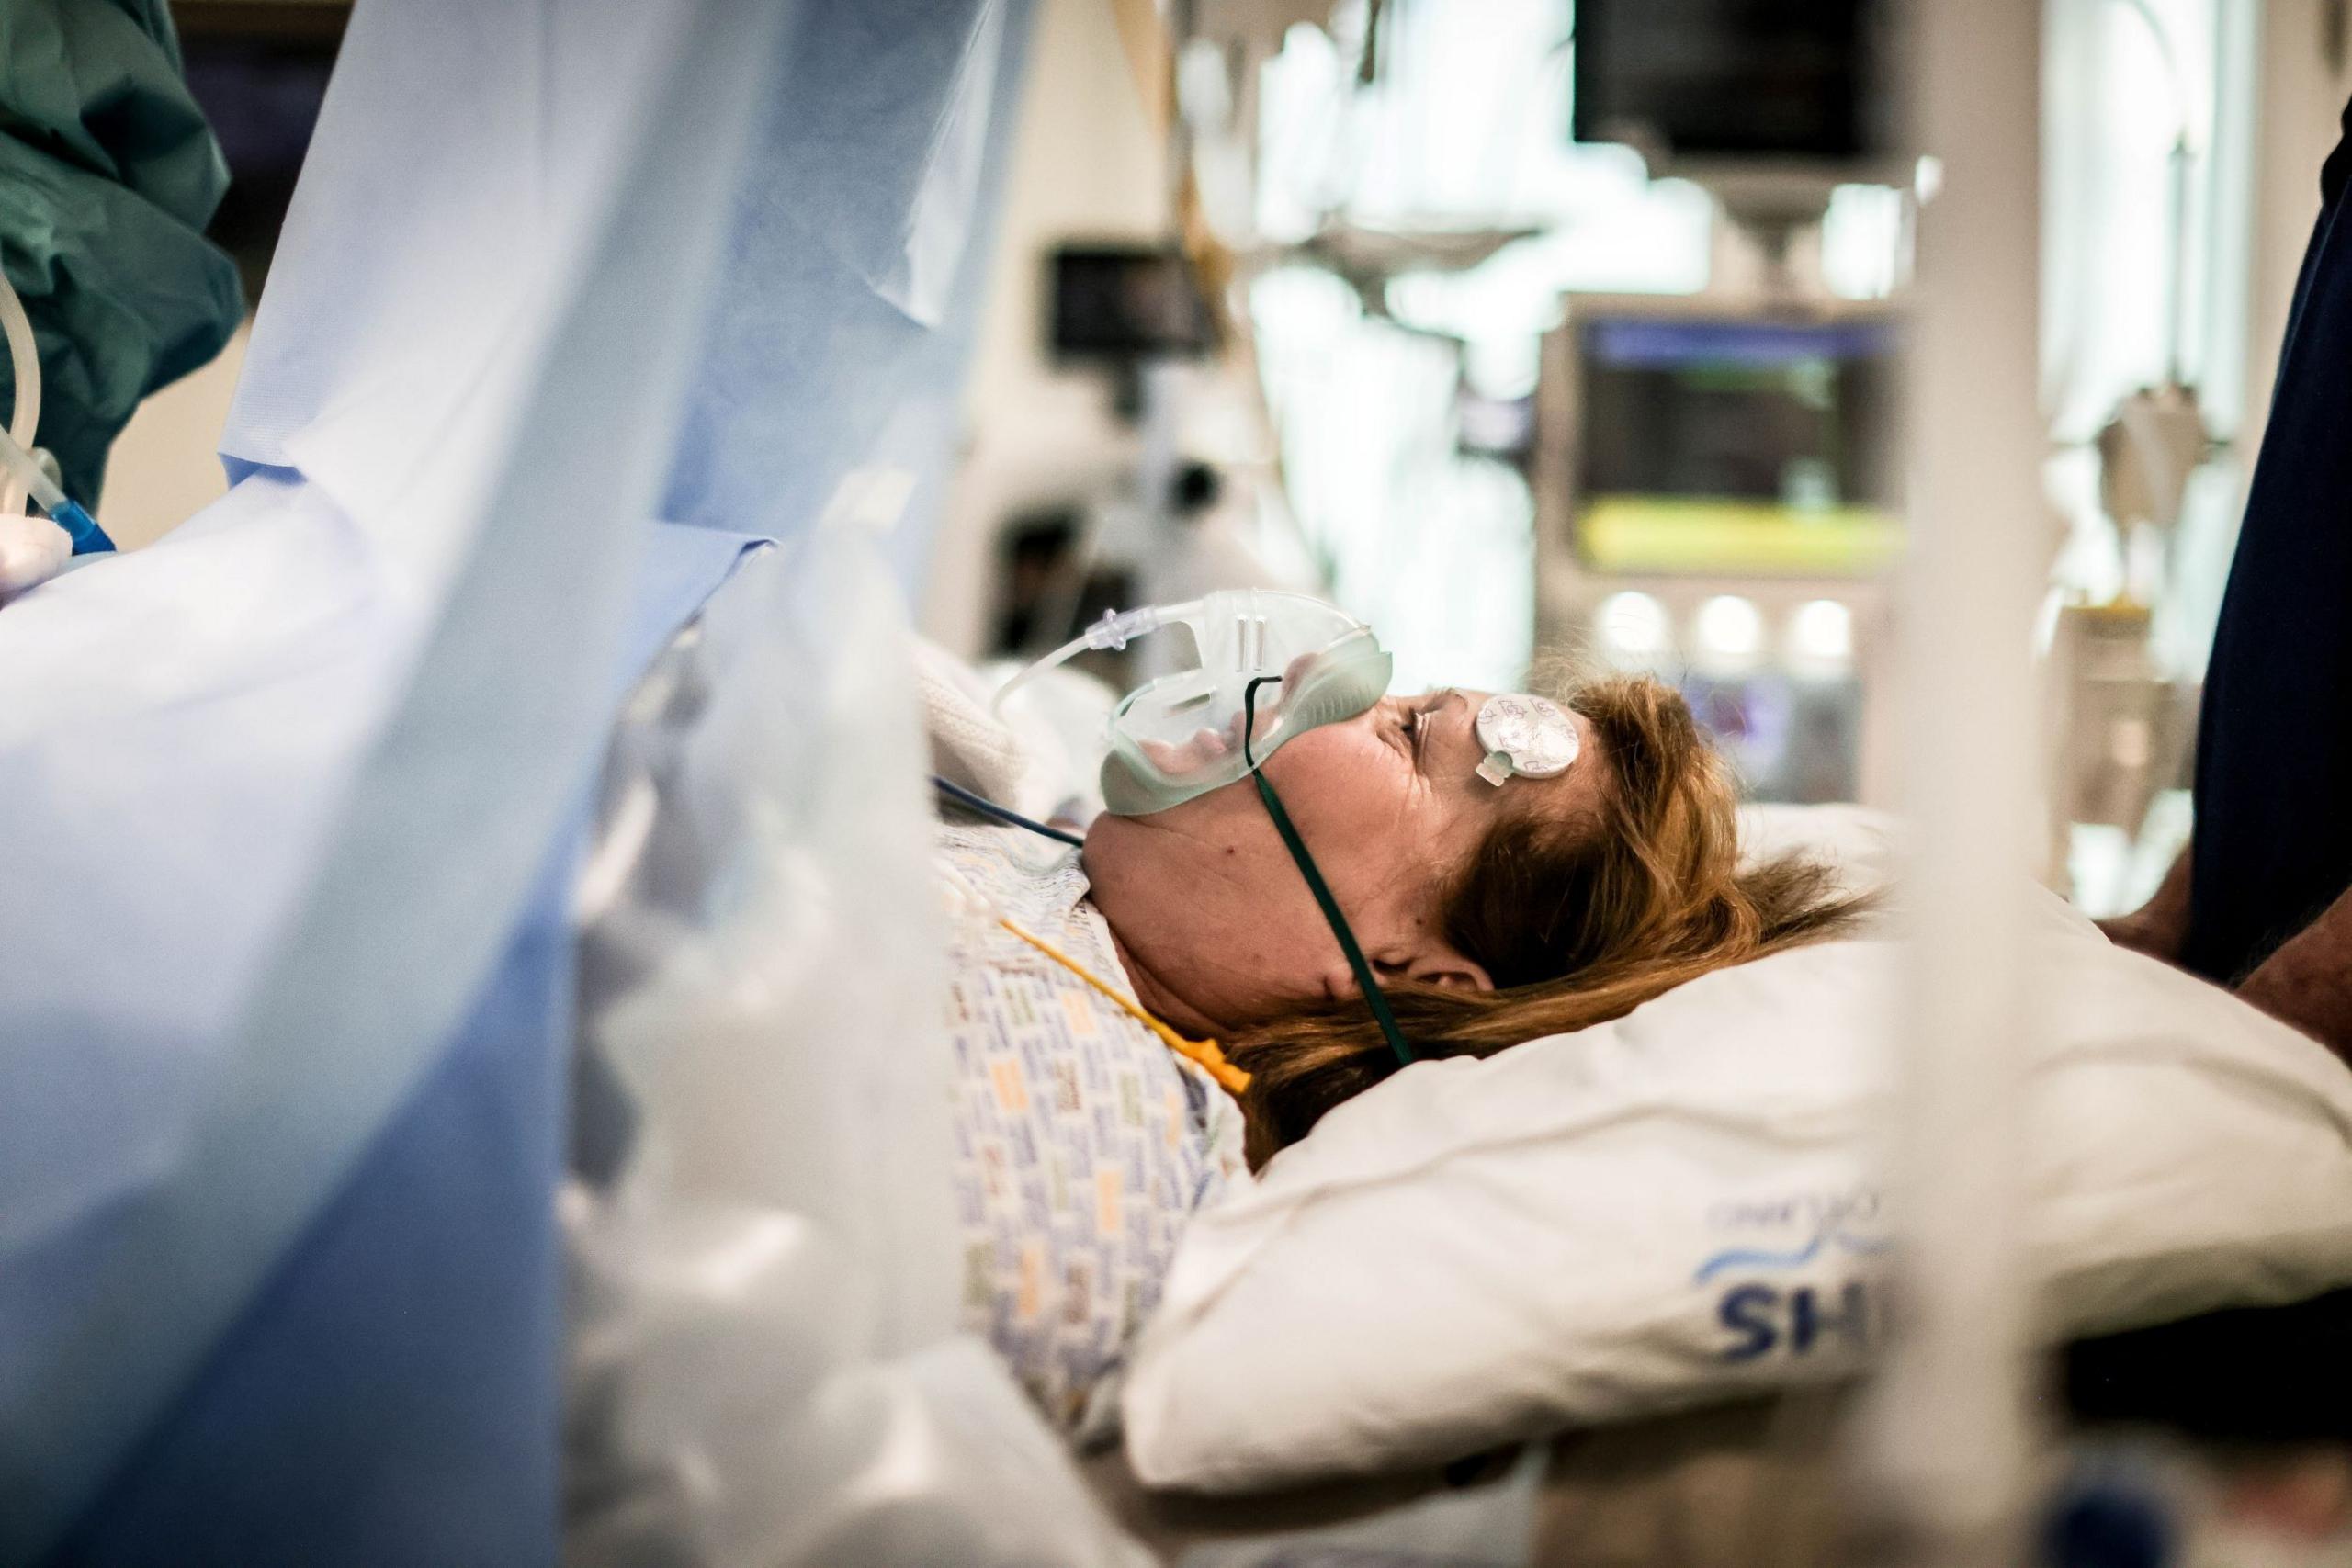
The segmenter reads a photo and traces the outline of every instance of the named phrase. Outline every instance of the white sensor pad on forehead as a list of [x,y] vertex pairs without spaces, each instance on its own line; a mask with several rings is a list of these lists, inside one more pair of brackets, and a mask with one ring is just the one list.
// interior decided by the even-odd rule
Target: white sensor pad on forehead
[[1555,776],[1566,772],[1577,758],[1581,742],[1570,716],[1556,703],[1540,696],[1515,694],[1492,696],[1479,709],[1475,730],[1485,757],[1476,769],[1479,776],[1497,787],[1515,774],[1537,778]]

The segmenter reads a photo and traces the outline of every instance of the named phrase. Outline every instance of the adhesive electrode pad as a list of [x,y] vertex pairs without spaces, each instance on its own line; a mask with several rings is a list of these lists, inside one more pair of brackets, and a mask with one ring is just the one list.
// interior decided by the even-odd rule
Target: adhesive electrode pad
[[1479,776],[1497,787],[1514,774],[1537,778],[1555,776],[1566,771],[1577,758],[1581,743],[1571,717],[1559,705],[1544,697],[1518,694],[1491,696],[1479,709],[1475,730],[1485,756],[1476,770]]

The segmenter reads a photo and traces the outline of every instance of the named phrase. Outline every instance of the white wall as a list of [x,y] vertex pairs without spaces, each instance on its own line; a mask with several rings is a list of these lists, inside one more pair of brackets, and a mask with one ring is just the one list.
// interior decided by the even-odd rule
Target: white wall
[[[2254,151],[2255,178],[2245,430],[2250,437],[2262,429],[2296,278],[2319,207],[2318,180],[2321,166],[2336,140],[2338,118],[2352,92],[2352,74],[2323,57],[2328,14],[2340,0],[2269,0],[2263,9],[2258,61],[2257,141]],[[2244,454],[2250,472],[2252,451]]]
[[969,655],[981,648],[989,604],[995,529],[1011,511],[1099,489],[1136,458],[1136,442],[1110,415],[1107,384],[1100,374],[1057,371],[1045,359],[1044,257],[1063,239],[1153,240],[1167,232],[1165,141],[1149,122],[1113,6],[1107,0],[1042,0],[1031,54],[990,285],[973,358],[965,451],[947,498],[922,615],[924,631],[949,648]]
[[225,480],[216,452],[250,336],[249,320],[210,364],[145,399],[111,448],[96,516],[120,548],[135,548],[150,543],[225,492]]

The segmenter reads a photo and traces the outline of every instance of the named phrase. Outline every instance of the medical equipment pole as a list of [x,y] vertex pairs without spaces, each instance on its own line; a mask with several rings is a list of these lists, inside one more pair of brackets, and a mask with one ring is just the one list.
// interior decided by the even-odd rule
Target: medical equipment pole
[[1904,1240],[1890,1357],[1862,1416],[1865,1488],[1905,1561],[1939,1567],[2018,1562],[2032,1446],[2030,1292],[2020,1245],[2028,1002],[2021,900],[2032,831],[2030,622],[2043,573],[2038,358],[2040,0],[1916,0],[1906,8],[1907,98],[1914,147],[1922,153],[1915,302],[1905,387],[1911,523],[1902,619],[1908,813],[1917,830],[1907,898],[1911,942],[1891,1170]]

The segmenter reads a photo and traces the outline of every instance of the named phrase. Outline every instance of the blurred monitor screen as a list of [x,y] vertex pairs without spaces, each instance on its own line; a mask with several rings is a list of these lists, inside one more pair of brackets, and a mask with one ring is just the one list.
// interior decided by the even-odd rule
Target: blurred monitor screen
[[1070,246],[1058,249],[1052,257],[1050,313],[1053,352],[1062,359],[1121,360],[1198,356],[1214,347],[1212,320],[1188,262],[1179,250],[1146,247]]
[[1577,552],[1591,567],[1604,571],[1869,573],[1889,563],[1899,540],[1893,452],[1895,333],[1891,322],[1789,323],[1736,319],[1587,318],[1575,328],[1577,424],[1574,525]]
[[1627,141],[1678,160],[1788,158],[1844,162],[1870,158],[1884,151],[1884,116],[1875,88],[1872,0],[1576,0],[1572,134],[1581,141]]
[[1851,800],[1858,795],[1862,694],[1860,682],[1851,675],[1800,681],[1781,671],[1769,669],[1743,676],[1719,677],[1687,671],[1679,685],[1696,719],[1732,762],[1745,798],[1756,801],[1815,804]]

